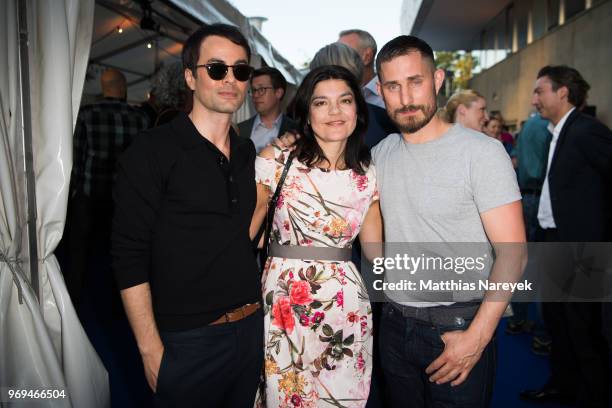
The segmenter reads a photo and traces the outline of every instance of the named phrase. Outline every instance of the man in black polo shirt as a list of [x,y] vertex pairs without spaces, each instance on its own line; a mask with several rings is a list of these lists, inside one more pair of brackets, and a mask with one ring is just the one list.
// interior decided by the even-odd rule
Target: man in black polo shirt
[[249,226],[256,202],[256,190],[254,178],[255,145],[248,139],[240,138],[231,130],[231,116],[243,102],[252,70],[249,65],[250,51],[247,41],[237,29],[228,25],[217,24],[200,28],[186,42],[182,54],[186,81],[193,94],[193,110],[188,114],[181,114],[169,123],[142,133],[120,160],[115,191],[115,212],[112,244],[114,268],[125,308],[141,354],[148,383],[154,391],[156,406],[226,406],[231,407],[252,406],[263,361],[263,319],[259,308],[260,284],[249,236]]

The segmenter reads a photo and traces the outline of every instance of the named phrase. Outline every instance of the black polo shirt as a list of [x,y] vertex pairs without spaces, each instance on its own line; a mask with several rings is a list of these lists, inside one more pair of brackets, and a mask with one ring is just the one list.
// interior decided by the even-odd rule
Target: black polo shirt
[[170,123],[142,132],[120,159],[114,193],[115,209],[112,238],[113,268],[120,290],[146,282],[150,282],[156,322],[161,330],[183,330],[206,325],[229,310],[258,300],[261,293],[256,263],[249,237],[249,226],[256,202],[255,172],[254,168],[255,150],[251,139],[241,138],[230,130],[230,160],[199,133],[187,115],[181,114]]

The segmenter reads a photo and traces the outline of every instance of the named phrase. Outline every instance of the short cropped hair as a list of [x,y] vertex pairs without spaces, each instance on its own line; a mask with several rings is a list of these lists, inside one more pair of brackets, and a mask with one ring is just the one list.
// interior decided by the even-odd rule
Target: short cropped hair
[[364,65],[357,51],[342,43],[334,42],[320,49],[315,55],[310,64],[310,69],[312,70],[321,66],[334,65],[343,67],[350,71],[358,82],[360,82],[364,71]]
[[195,68],[200,55],[200,46],[205,39],[210,36],[217,36],[225,38],[244,49],[247,55],[247,62],[250,61],[251,51],[248,42],[242,33],[236,27],[225,24],[217,23],[215,24],[202,26],[189,36],[185,43],[182,52],[182,57],[183,69],[190,69],[194,77],[197,77],[197,71]]
[[251,78],[251,83],[254,78],[266,75],[270,77],[272,85],[274,89],[279,89],[279,88],[283,90],[283,97],[280,99],[284,98],[287,86],[287,82],[285,78],[279,70],[275,68],[271,67],[261,67],[263,68],[256,69],[253,74]]
[[407,35],[401,35],[391,40],[383,46],[376,59],[376,70],[380,76],[382,64],[391,60],[397,57],[406,55],[412,52],[419,52],[423,58],[431,62],[432,72],[436,68],[434,53],[431,47],[424,41],[418,37]]
[[353,34],[357,35],[360,41],[361,48],[369,48],[373,50],[373,54],[376,55],[377,49],[377,45],[375,40],[371,34],[366,31],[358,29],[350,29],[348,30],[344,30],[339,33],[339,37],[341,37]]
[[585,104],[590,86],[577,70],[571,67],[564,65],[557,66],[546,66],[540,69],[536,78],[540,78],[544,76],[548,77],[552,83],[552,88],[555,92],[561,87],[565,86],[568,90],[568,101],[574,106],[580,108]]

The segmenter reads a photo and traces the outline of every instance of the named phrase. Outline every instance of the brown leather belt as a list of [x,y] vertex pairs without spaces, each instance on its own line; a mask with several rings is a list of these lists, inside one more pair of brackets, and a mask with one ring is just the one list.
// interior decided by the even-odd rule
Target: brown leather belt
[[210,323],[209,325],[215,325],[233,322],[241,320],[251,315],[257,311],[260,307],[260,302],[251,304],[247,304],[224,314],[218,319]]

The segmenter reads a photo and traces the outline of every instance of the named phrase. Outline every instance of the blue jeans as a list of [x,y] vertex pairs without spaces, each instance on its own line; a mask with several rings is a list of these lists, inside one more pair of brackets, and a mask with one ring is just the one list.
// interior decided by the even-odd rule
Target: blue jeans
[[460,385],[451,388],[450,382],[438,385],[429,381],[424,369],[444,351],[444,344],[441,339],[441,335],[448,331],[466,330],[472,320],[466,319],[463,323],[451,326],[440,326],[405,317],[389,304],[384,304],[380,332],[380,358],[385,377],[385,400],[389,407],[428,407],[445,408],[449,407],[476,408],[486,407],[490,404],[493,388],[496,365],[496,349],[495,338],[486,346],[479,361],[473,368],[466,380]]

